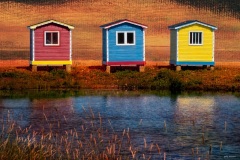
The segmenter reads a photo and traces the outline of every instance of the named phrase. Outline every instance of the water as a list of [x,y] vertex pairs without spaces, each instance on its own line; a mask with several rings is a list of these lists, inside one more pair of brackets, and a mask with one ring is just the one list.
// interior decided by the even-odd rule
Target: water
[[62,125],[60,130],[68,130],[76,128],[80,128],[79,120],[89,114],[88,110],[93,110],[96,117],[100,115],[103,119],[105,127],[115,133],[122,133],[124,129],[129,130],[132,139],[135,146],[142,146],[146,142],[148,146],[151,144],[158,144],[161,149],[161,155],[154,154],[153,158],[158,159],[157,156],[163,158],[165,152],[167,159],[203,159],[207,158],[212,159],[240,159],[240,98],[232,94],[211,94],[207,93],[201,94],[185,94],[175,95],[165,94],[161,95],[136,93],[132,94],[128,92],[124,93],[109,93],[105,94],[97,94],[68,96],[51,98],[30,98],[26,97],[20,98],[4,98],[0,99],[0,116],[4,119],[10,118],[16,120],[22,128],[31,126],[32,130],[40,131],[42,128],[49,129],[45,121],[46,117],[50,121],[54,122],[53,118],[68,121],[68,125]]

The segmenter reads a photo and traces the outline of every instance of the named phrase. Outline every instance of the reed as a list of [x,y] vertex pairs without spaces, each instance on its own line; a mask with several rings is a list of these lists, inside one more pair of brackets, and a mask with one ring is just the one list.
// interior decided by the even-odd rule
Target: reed
[[222,149],[222,140],[220,143],[220,152]]
[[[150,139],[145,135],[142,137],[137,137],[138,141],[136,141],[135,135],[131,133],[129,128],[118,131],[109,119],[102,117],[100,113],[95,114],[91,107],[87,108],[83,107],[84,117],[80,117],[76,123],[79,124],[77,128],[71,128],[72,124],[68,115],[58,116],[62,114],[57,108],[53,110],[57,113],[47,114],[47,110],[42,105],[42,113],[41,117],[44,125],[37,128],[33,125],[22,128],[18,122],[13,119],[12,112],[8,110],[7,114],[0,119],[0,160],[11,159],[11,160],[40,159],[92,159],[96,160],[109,159],[117,160],[126,159],[168,159],[174,151],[171,141],[167,141],[163,145],[166,147],[162,148],[154,139]],[[188,155],[186,156],[204,159],[204,158],[208,159],[216,154],[214,148],[215,143],[209,140],[207,132],[205,132],[205,126],[201,126],[203,132],[197,135],[197,145],[189,145]],[[164,129],[163,131],[167,138],[172,134],[172,126],[164,121],[163,125]],[[224,142],[220,141],[220,152],[222,152],[222,146]],[[141,118],[138,125],[144,124]],[[70,107],[70,112],[75,113]],[[190,122],[188,126],[193,126]],[[198,127],[196,122],[196,128]],[[188,136],[187,138],[192,138]]]
[[[154,156],[158,155],[160,157],[164,154],[158,144],[153,143],[147,144],[147,140],[143,137],[143,146],[136,146],[131,139],[130,129],[124,129],[122,133],[116,133],[113,128],[109,119],[105,122],[99,113],[97,117],[92,110],[84,109],[87,115],[79,121],[79,128],[74,128],[66,130],[61,130],[61,127],[65,125],[69,125],[67,117],[57,117],[60,119],[52,119],[45,114],[43,108],[43,113],[42,117],[45,122],[46,126],[42,128],[34,129],[31,125],[25,128],[21,128],[16,121],[11,119],[10,112],[6,117],[6,119],[2,118],[0,134],[0,159],[10,159],[14,160],[37,159],[92,159],[96,160],[107,159],[113,159],[117,160],[126,159],[150,159]],[[110,130],[106,129],[107,128],[101,124],[110,124]]]
[[227,129],[227,122],[225,120],[224,126],[226,132]]
[[202,135],[202,144],[205,144],[205,140],[204,133]]
[[167,133],[167,127],[165,119],[164,121],[164,128]]

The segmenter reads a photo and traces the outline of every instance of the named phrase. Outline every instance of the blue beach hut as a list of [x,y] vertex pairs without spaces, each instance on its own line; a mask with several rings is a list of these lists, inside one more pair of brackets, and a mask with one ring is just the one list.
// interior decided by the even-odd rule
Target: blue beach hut
[[125,19],[124,20],[120,20],[99,26],[102,28],[102,53],[103,55],[102,64],[106,66],[106,71],[110,73],[111,67],[112,66],[138,66],[140,71],[140,72],[144,71],[145,59],[145,29],[148,27],[144,25],[139,23],[138,23]]

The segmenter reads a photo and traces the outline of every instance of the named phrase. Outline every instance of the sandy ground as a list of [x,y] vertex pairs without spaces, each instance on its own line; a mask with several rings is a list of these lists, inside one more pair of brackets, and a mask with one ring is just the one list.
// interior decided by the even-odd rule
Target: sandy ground
[[[27,60],[3,60],[1,61],[0,62],[0,67],[3,68],[15,68],[28,67],[29,65],[29,61]],[[88,67],[89,66],[101,66],[102,64],[101,60],[76,60],[74,61],[73,62],[73,67],[84,66]],[[233,68],[240,68],[240,62],[216,62],[216,67]],[[169,61],[147,61],[146,64],[146,66],[169,66]]]

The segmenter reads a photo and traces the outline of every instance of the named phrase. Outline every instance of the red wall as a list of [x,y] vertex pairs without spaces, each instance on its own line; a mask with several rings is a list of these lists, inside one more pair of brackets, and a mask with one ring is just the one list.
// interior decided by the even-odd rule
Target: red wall
[[[40,28],[35,29],[35,60],[70,60],[70,32],[68,29],[68,28],[55,24],[47,24],[49,25],[38,27]],[[58,46],[45,46],[44,43],[44,32],[47,31],[59,31],[60,38],[59,39],[60,45]]]

